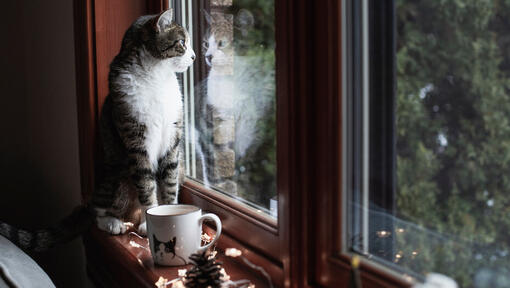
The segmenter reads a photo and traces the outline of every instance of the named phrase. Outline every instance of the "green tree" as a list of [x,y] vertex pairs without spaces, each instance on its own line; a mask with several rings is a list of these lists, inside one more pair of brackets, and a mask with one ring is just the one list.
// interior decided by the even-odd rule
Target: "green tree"
[[510,114],[510,0],[397,0],[397,200],[397,216],[427,229],[449,235],[446,239],[429,242],[431,235],[397,235],[397,249],[409,257],[400,258],[397,262],[420,273],[435,271],[453,276],[462,287],[474,287],[474,280],[483,268],[508,270],[510,260],[508,256],[510,234]]

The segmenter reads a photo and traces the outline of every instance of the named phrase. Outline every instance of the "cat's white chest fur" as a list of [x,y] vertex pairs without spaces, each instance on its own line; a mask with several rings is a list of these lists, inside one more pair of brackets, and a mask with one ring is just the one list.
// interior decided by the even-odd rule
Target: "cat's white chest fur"
[[178,82],[175,73],[167,61],[161,61],[147,70],[135,71],[130,74],[131,88],[126,99],[131,107],[134,115],[138,120],[146,126],[145,143],[150,161],[154,169],[157,169],[158,159],[164,156],[173,143],[177,130],[176,122],[180,120],[182,109],[182,98]]

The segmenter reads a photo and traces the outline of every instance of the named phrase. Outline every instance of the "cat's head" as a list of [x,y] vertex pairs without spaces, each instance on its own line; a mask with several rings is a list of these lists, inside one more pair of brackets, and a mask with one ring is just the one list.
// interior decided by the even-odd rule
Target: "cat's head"
[[195,54],[192,48],[190,37],[186,29],[173,21],[173,10],[171,8],[157,16],[147,23],[147,33],[144,33],[144,38],[145,46],[152,56],[159,59],[168,59],[176,72],[183,72],[191,65],[192,65],[195,58]]
[[202,52],[205,57],[206,64],[209,66],[219,67],[228,65],[232,63],[233,59],[233,17],[232,15],[213,12],[214,13],[209,14],[204,10],[203,12],[208,23],[209,27],[203,37]]

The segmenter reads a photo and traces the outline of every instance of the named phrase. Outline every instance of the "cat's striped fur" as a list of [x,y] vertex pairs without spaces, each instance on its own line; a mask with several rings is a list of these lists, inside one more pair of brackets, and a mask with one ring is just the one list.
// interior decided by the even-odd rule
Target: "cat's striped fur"
[[[195,55],[190,45],[190,40],[186,30],[172,21],[172,9],[159,15],[139,17],[125,33],[120,52],[111,63],[109,77],[109,94],[105,101],[100,119],[100,129],[104,152],[101,179],[98,179],[95,191],[89,203],[78,209],[60,225],[55,228],[32,233],[14,228],[8,224],[0,223],[0,233],[10,239],[24,249],[41,251],[56,243],[76,236],[86,229],[95,216],[98,227],[113,234],[123,233],[127,229],[123,221],[132,221],[133,214],[140,215],[138,231],[144,235],[146,231],[144,213],[133,213],[160,204],[176,203],[180,171],[181,146],[183,118],[183,109],[182,96],[175,73],[185,71],[193,62]],[[69,223],[80,222],[73,226]]]

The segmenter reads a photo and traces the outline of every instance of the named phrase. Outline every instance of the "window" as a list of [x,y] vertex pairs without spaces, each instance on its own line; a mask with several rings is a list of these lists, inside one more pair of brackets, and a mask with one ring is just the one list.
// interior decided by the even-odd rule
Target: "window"
[[347,173],[347,248],[402,273],[419,280],[428,272],[438,272],[454,278],[461,287],[507,287],[510,283],[508,267],[510,262],[508,206],[510,183],[507,173],[510,169],[510,82],[509,25],[510,5],[504,1],[367,1],[348,1],[352,20],[351,38],[353,45],[349,50],[354,60],[350,65],[352,76],[346,82],[352,84],[347,93],[347,111],[351,111],[345,131],[348,142],[346,168],[353,173]]
[[[347,120],[353,115],[340,97],[356,83],[350,70],[360,66],[349,59],[361,59],[350,54],[360,50],[351,48],[351,38],[362,35],[345,25],[358,17],[348,11],[355,1],[323,0],[319,1],[297,0],[274,0],[274,44],[275,117],[276,176],[277,220],[271,214],[271,199],[258,202],[248,197],[241,199],[227,195],[228,189],[204,188],[198,149],[190,147],[196,134],[188,133],[188,173],[196,179],[188,178],[181,186],[180,201],[197,205],[220,216],[225,229],[218,246],[242,245],[244,254],[270,274],[275,284],[284,287],[344,287],[349,280],[349,263],[351,252],[346,234],[349,217],[347,201],[340,196],[347,195],[348,182],[342,175],[356,170],[342,166],[347,154],[341,151],[352,138],[344,137]],[[197,55],[202,51],[202,36],[208,28],[203,10],[210,14],[234,12],[218,4],[230,4],[230,1],[180,1],[144,0],[131,1],[93,0],[81,1],[75,0],[78,88],[80,124],[80,142],[82,181],[84,196],[90,195],[93,188],[94,158],[97,154],[95,137],[97,130],[97,115],[108,92],[107,85],[108,65],[118,51],[123,34],[132,21],[141,15],[158,13],[170,5],[176,12],[177,21],[187,25],[192,35]],[[207,77],[210,67],[198,57],[193,72],[182,75],[183,87],[186,96],[187,121],[197,120],[200,95],[195,85]],[[409,285],[399,276],[394,278],[379,266],[374,268],[371,261],[363,261],[361,267],[363,287],[391,287]],[[232,5],[249,2],[233,0]],[[263,0],[252,2],[271,3]]]
[[198,3],[191,1],[176,1],[175,5],[181,22],[186,24],[193,35],[193,46],[197,56],[197,62],[183,78],[185,106],[186,156],[186,170],[187,176],[205,187],[229,196],[253,208],[259,213],[263,213],[277,217],[276,172],[276,121],[274,3],[272,0],[255,1],[251,0],[226,1],[212,0]]
[[268,270],[274,279],[283,279],[282,259],[285,252],[281,248],[283,239],[281,198],[286,192],[281,192],[288,182],[284,172],[289,162],[284,157],[288,147],[279,127],[288,125],[288,120],[279,116],[287,107],[279,103],[285,103],[287,95],[281,92],[277,82],[287,74],[276,72],[276,68],[285,57],[276,45],[276,3],[272,0],[198,1],[176,0],[169,3],[176,12],[176,20],[188,28],[197,59],[192,68],[181,76],[184,98],[186,143],[185,156],[187,177],[181,187],[180,201],[197,205],[220,216],[224,225],[224,232],[250,249],[264,255]]

